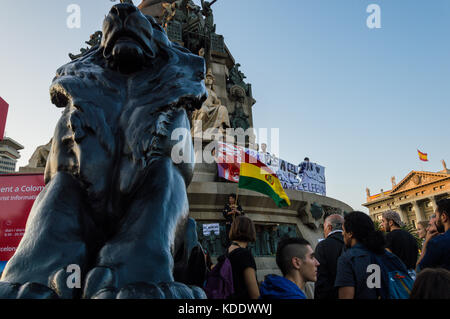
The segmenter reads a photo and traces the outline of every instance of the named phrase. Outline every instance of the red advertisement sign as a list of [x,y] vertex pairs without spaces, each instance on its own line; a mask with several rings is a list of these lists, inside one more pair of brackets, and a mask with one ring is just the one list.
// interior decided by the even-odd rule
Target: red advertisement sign
[[8,103],[5,102],[0,96],[0,140],[2,140],[4,136],[4,132],[6,124],[6,120],[8,111]]
[[44,178],[43,174],[21,174],[19,175],[0,175],[0,261],[7,261],[12,257],[24,234],[27,219],[35,199],[44,188]]

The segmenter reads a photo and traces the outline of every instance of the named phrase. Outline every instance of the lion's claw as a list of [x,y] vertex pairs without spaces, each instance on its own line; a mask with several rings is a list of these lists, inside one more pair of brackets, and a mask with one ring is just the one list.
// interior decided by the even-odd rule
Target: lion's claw
[[85,285],[83,293],[83,298],[88,299],[95,297],[99,298],[100,292],[102,296],[109,296],[110,293],[107,294],[103,293],[103,290],[113,290],[117,285],[114,270],[110,268],[106,267],[95,267],[88,273],[86,278]]
[[134,284],[130,284],[120,290],[115,299],[164,299],[164,293],[157,285],[144,283],[136,283]]

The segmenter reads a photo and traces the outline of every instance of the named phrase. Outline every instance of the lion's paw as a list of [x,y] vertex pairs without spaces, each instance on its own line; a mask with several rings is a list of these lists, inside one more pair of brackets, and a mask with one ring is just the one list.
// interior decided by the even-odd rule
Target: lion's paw
[[29,282],[22,285],[13,283],[5,282],[0,282],[0,299],[59,299],[58,295],[50,288],[44,285],[36,283],[31,283]]
[[94,299],[206,299],[206,296],[204,292],[201,288],[193,286],[187,286],[181,283],[176,282],[162,283],[156,284],[139,282],[140,283],[129,284],[119,290],[112,288],[106,288],[101,290],[92,297]]
[[206,295],[204,291],[200,288],[195,286],[188,286],[182,283],[176,282],[171,282],[167,283],[162,283],[158,284],[158,285],[165,295],[164,299],[206,299]]
[[83,298],[96,299],[206,299],[205,293],[201,288],[193,286],[188,286],[184,284],[176,282],[159,283],[159,284],[140,282],[128,284],[121,288],[117,288],[117,282],[113,269],[106,267],[96,267],[88,274],[83,294]]

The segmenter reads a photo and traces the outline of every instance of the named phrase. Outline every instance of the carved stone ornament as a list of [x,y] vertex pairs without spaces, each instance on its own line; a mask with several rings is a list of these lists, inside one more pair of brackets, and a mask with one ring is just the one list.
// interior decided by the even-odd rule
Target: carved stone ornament
[[241,128],[245,131],[250,127],[249,118],[249,114],[246,113],[245,108],[245,100],[246,96],[243,88],[235,84],[230,90],[231,98],[235,101],[234,110],[230,117],[231,117],[230,123],[233,128]]
[[413,183],[417,185],[419,185],[421,181],[421,177],[419,175],[415,175],[412,179]]
[[[188,135],[183,152],[192,150],[188,112],[200,108],[206,97],[204,59],[169,41],[165,33],[152,17],[143,15],[131,2],[114,5],[104,20],[101,43],[83,56],[61,67],[57,72],[50,89],[51,101],[64,111],[56,126],[45,174],[45,188],[36,199],[30,213],[24,236],[14,255],[6,265],[0,283],[0,298],[205,298],[202,289],[174,281],[178,262],[186,261],[197,239],[193,220],[188,220],[188,202],[186,188],[193,177],[193,154],[190,161],[175,162],[171,156],[172,149],[180,141],[173,141],[170,134],[181,127]],[[74,265],[80,270],[81,288],[69,286],[71,272],[67,270]],[[181,256],[183,260],[174,260],[174,256]]]

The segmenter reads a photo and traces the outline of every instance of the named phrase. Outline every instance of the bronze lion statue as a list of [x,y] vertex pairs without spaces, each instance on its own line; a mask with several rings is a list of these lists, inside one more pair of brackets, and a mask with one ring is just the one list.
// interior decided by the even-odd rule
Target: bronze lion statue
[[[184,139],[184,149],[192,160],[176,163],[171,156],[172,148],[181,141],[171,139],[172,131],[181,128],[190,133],[189,113],[200,108],[207,95],[204,83],[205,69],[204,59],[169,41],[164,31],[152,17],[144,15],[130,2],[114,5],[104,21],[101,44],[91,49],[83,56],[65,65],[58,70],[50,88],[51,102],[64,111],[56,126],[45,172],[46,187],[35,201],[28,220],[25,234],[15,254],[4,269],[0,284],[0,297],[23,298],[205,298],[203,290],[174,281],[174,255],[187,257],[196,240],[186,243],[185,238],[194,238],[195,229],[188,217],[188,202],[186,189],[192,178],[194,161],[190,136]],[[82,286],[69,288],[70,264],[80,268]]]

